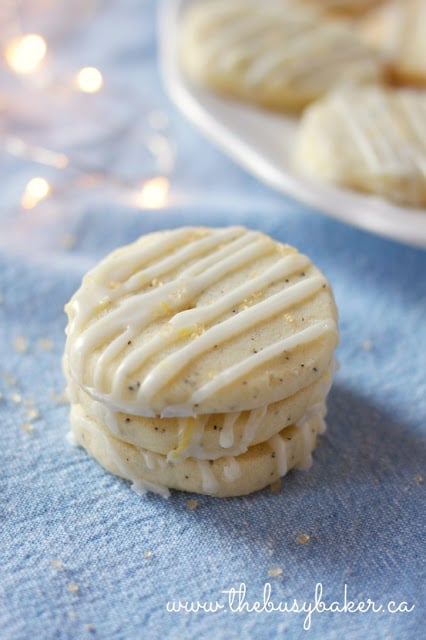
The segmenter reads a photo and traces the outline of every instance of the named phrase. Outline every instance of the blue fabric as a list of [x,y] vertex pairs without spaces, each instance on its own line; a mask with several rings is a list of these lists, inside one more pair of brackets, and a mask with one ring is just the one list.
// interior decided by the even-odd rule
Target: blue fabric
[[[425,569],[424,558],[424,499],[426,403],[425,368],[426,330],[426,253],[343,225],[263,187],[205,141],[164,96],[156,70],[154,22],[155,3],[129,1],[102,5],[96,19],[70,33],[54,54],[77,66],[93,61],[103,68],[106,86],[100,107],[109,107],[126,123],[120,134],[86,143],[71,139],[63,143],[66,152],[94,158],[105,170],[90,188],[82,179],[82,168],[49,169],[28,158],[17,158],[0,151],[4,196],[1,206],[0,267],[0,478],[1,482],[0,557],[0,636],[2,640],[52,639],[77,640],[93,637],[107,640],[312,638],[323,639],[416,640],[424,636]],[[340,366],[329,400],[328,428],[309,472],[290,472],[278,494],[265,490],[245,498],[217,499],[174,492],[169,500],[153,495],[142,497],[131,491],[129,484],[106,473],[82,451],[67,444],[68,408],[57,400],[63,389],[61,366],[65,321],[63,308],[86,270],[108,251],[149,231],[187,224],[225,225],[231,222],[257,228],[306,252],[331,279],[340,313],[341,342],[338,351]],[[149,115],[159,111],[169,119],[163,132],[176,154],[170,176],[170,204],[162,210],[141,210],[129,204],[127,187],[159,173],[155,158],[133,134],[139,126],[149,133]],[[19,198],[27,179],[42,172],[54,185],[53,195],[28,212],[20,209]],[[180,603],[199,603],[217,611],[173,611]],[[33,135],[47,139],[54,124],[48,123]],[[389,613],[389,602],[404,606],[411,611]],[[98,113],[99,103],[88,103],[89,116]],[[199,500],[195,511],[187,508],[189,497]],[[12,79],[5,74],[12,98],[16,89]],[[29,348],[21,352],[19,339],[25,337]],[[73,247],[63,245],[68,234],[75,240]],[[310,536],[303,544],[299,534]]]

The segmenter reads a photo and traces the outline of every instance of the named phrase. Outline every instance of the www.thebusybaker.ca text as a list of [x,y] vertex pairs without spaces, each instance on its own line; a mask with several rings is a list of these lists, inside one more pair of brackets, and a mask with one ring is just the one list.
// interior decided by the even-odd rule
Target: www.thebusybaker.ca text
[[274,602],[272,595],[272,588],[270,583],[265,583],[261,599],[249,601],[246,583],[241,583],[237,588],[226,589],[221,592],[225,597],[225,602],[218,601],[176,600],[167,602],[166,609],[169,613],[195,613],[199,612],[210,613],[215,613],[219,611],[227,611],[233,614],[252,613],[267,613],[278,612],[286,614],[304,614],[303,627],[306,631],[311,628],[313,615],[327,613],[365,613],[370,612],[374,614],[383,613],[393,614],[398,613],[411,613],[416,606],[403,600],[398,602],[390,600],[385,604],[380,604],[369,598],[362,600],[351,600],[348,593],[349,589],[346,583],[343,588],[342,599],[328,602],[323,597],[323,583],[317,583],[314,590],[313,599],[301,601],[296,599],[282,600]]

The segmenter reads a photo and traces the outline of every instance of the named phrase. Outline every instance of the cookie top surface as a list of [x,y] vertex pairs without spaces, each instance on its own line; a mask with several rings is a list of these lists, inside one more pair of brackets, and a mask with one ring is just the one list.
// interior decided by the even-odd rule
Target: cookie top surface
[[382,87],[368,87],[335,92],[309,107],[302,118],[298,141],[295,148],[295,162],[303,170],[340,184],[382,194],[394,200],[414,205],[423,205],[426,201],[426,96],[421,92],[406,90],[386,89]]
[[340,83],[375,81],[382,77],[383,65],[379,55],[365,44],[350,24],[325,15],[317,8],[290,0],[271,0],[263,4],[253,0],[236,0],[232,2],[219,0],[197,3],[189,7],[183,19],[181,38],[181,59],[183,67],[190,78],[214,90],[275,109],[298,110]]
[[89,394],[113,409],[144,416],[190,416],[202,414],[249,410],[286,398],[319,378],[328,367],[337,342],[336,311],[333,295],[326,279],[307,257],[261,233],[238,227],[217,228],[184,227],[173,230],[151,233],[109,255],[87,274],[66,308],[69,320],[65,353],[66,367],[72,379]]

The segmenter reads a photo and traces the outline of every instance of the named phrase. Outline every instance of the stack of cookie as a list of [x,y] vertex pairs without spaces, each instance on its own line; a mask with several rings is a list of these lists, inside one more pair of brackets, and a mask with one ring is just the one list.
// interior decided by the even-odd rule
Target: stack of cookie
[[112,253],[86,275],[80,287],[66,307],[69,319],[64,364],[71,406],[71,430],[77,442],[111,472],[130,480],[138,491],[152,490],[167,496],[169,488],[220,496],[244,495],[274,483],[292,467],[308,467],[318,434],[324,430],[325,402],[333,374],[333,352],[338,340],[336,310],[332,292],[326,279],[307,257],[265,235],[242,227],[212,228],[183,227],[174,230],[151,233]]

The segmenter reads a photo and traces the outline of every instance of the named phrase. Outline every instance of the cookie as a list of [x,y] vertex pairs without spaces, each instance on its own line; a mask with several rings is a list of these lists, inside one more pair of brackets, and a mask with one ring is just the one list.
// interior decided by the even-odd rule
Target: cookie
[[99,423],[86,414],[80,405],[74,403],[71,410],[72,431],[76,442],[80,445],[107,470],[121,477],[132,481],[134,489],[139,492],[151,491],[165,496],[169,496],[169,489],[174,489],[221,497],[239,496],[248,494],[261,489],[275,482],[293,468],[309,468],[311,461],[311,455],[316,445],[317,435],[324,430],[324,423],[321,416],[315,416],[298,425],[291,425],[265,442],[249,448],[247,452],[237,457],[227,456],[212,460],[203,460],[192,458],[173,461],[164,456],[127,443],[113,436]]
[[382,196],[399,204],[420,207],[426,205],[426,94],[414,91],[370,87],[335,92],[308,108],[302,118],[294,153],[295,165],[306,174],[348,188]]
[[299,0],[304,3],[315,5],[317,9],[322,9],[333,14],[352,17],[361,15],[371,10],[382,2],[382,0]]
[[85,276],[81,286],[66,307],[69,318],[66,345],[67,366],[71,379],[88,394],[114,411],[149,417],[185,417],[216,413],[248,411],[288,398],[322,377],[328,368],[337,342],[336,309],[332,292],[324,275],[304,256],[291,247],[275,241],[263,234],[240,227],[217,228],[186,227],[149,234],[108,256]]
[[323,12],[293,1],[275,0],[262,4],[254,0],[208,1],[189,6],[183,18],[180,46],[180,58],[183,70],[190,80],[215,92],[278,111],[298,112],[338,84],[373,82],[379,80],[383,73],[383,63],[379,55],[360,38],[350,23],[325,16]]
[[412,0],[407,2],[402,2],[399,9],[400,15],[398,35],[395,40],[395,47],[393,52],[392,69],[394,77],[397,81],[408,84],[413,84],[426,87],[426,0]]
[[319,380],[306,387],[290,397],[267,406],[243,412],[222,414],[209,414],[192,418],[152,418],[111,411],[108,407],[92,398],[69,379],[68,386],[68,395],[71,403],[80,405],[87,416],[94,421],[103,425],[109,434],[127,443],[165,456],[172,460],[188,457],[194,457],[200,459],[215,459],[225,456],[238,456],[246,452],[249,447],[269,439],[281,431],[284,425],[291,425],[316,414],[325,415],[325,399],[331,385],[333,372],[329,371]]

